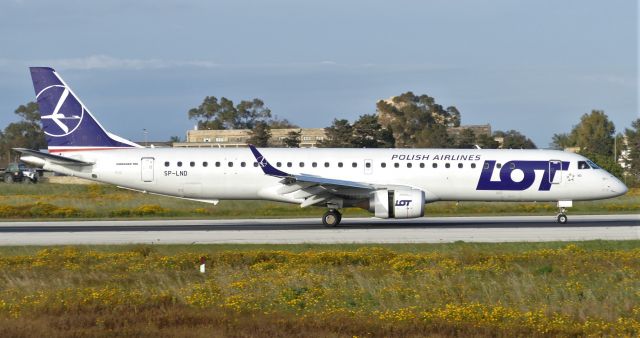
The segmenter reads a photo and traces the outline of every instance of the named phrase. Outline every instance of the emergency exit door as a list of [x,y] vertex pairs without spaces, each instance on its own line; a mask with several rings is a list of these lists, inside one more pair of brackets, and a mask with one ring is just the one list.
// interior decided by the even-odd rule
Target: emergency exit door
[[142,158],[141,161],[141,178],[143,182],[153,182],[154,178],[154,158]]

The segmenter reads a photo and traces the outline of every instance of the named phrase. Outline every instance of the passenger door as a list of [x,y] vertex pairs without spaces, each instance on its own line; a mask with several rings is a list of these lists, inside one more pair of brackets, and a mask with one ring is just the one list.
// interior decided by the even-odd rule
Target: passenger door
[[550,160],[549,163],[549,182],[553,184],[557,184],[561,183],[562,179],[562,161],[558,160]]
[[142,158],[141,161],[141,178],[143,182],[153,182],[154,180],[154,158]]

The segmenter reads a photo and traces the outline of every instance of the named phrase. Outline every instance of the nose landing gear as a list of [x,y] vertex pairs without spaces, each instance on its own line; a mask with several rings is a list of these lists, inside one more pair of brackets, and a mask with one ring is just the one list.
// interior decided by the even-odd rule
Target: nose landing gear
[[342,217],[341,213],[338,210],[334,209],[330,209],[323,215],[322,220],[323,224],[328,227],[333,227],[338,226],[340,222]]
[[567,209],[565,208],[569,208],[572,207],[572,201],[558,201],[557,206],[559,211],[557,217],[557,222],[561,224],[566,224],[568,220],[566,213]]
[[567,223],[568,219],[566,215],[565,213],[564,215],[564,210],[557,215],[557,222],[561,224],[563,224]]

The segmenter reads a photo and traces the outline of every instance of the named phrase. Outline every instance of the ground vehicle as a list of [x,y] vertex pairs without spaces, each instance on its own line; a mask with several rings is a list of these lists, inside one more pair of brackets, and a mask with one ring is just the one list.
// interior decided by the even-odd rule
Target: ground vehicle
[[29,168],[23,163],[9,163],[6,169],[3,171],[1,176],[3,181],[6,183],[22,182],[25,183],[37,183],[38,179],[37,172],[33,169]]

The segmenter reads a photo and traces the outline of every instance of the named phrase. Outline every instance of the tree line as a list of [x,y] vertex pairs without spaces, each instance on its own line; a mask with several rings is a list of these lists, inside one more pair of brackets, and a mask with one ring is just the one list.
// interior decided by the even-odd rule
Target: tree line
[[[640,183],[640,118],[632,121],[631,128],[626,128],[623,133],[616,134],[616,129],[614,124],[602,110],[592,110],[591,113],[582,115],[579,122],[567,133],[553,134],[551,148],[562,150],[569,148],[574,148],[576,152],[592,160],[611,173],[618,177],[627,178],[634,184]],[[626,167],[627,176],[623,177],[625,172],[620,162]]]
[[[532,149],[537,147],[533,141],[518,131],[496,131],[493,135],[477,134],[472,130],[466,129],[456,136],[450,135],[447,128],[460,126],[461,114],[455,106],[444,107],[436,102],[433,97],[406,92],[389,100],[381,100],[376,103],[376,113],[362,115],[352,123],[345,119],[334,119],[331,125],[324,128],[326,138],[317,144],[321,147],[392,148],[471,148],[477,145],[483,148],[497,149],[500,144],[494,138],[502,138],[503,148]],[[231,99],[207,96],[200,106],[188,110],[188,117],[197,121],[198,128],[214,130],[227,129],[250,129],[250,139],[246,142],[260,146],[270,146],[271,128],[299,128],[287,120],[271,119],[271,112],[260,99],[244,100],[235,106]],[[300,131],[291,131],[283,141],[286,147],[298,147],[300,143]]]

